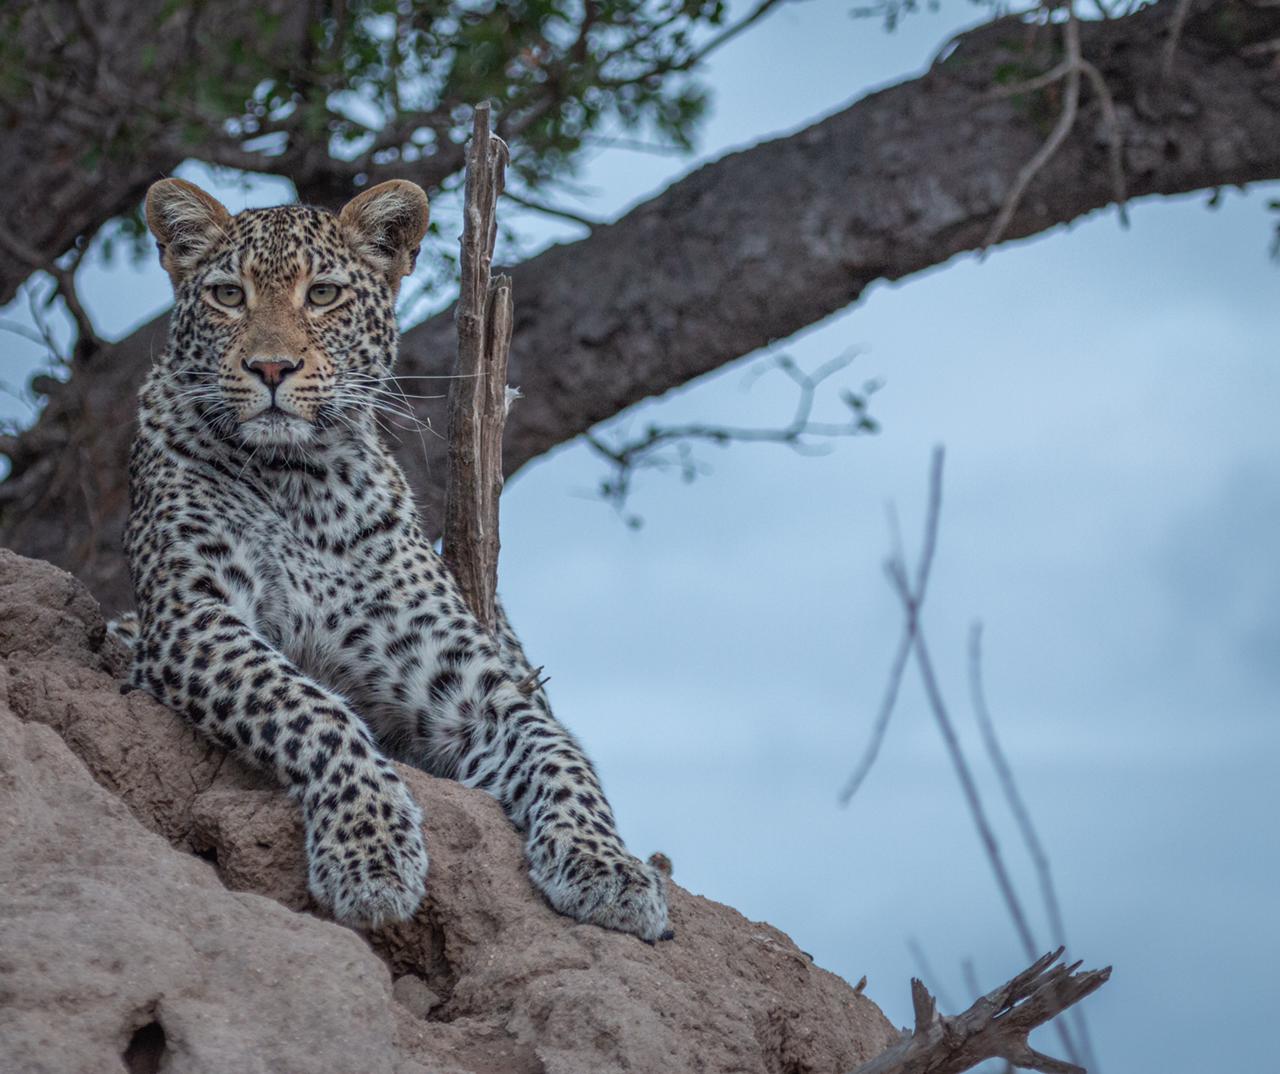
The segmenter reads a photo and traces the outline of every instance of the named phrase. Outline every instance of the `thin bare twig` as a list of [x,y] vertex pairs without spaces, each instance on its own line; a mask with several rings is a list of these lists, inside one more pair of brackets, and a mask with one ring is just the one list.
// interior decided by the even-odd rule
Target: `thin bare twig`
[[[786,0],[759,0],[754,8],[742,18],[730,24],[679,61],[655,64],[654,68],[642,77],[650,78],[656,75],[681,72],[690,70],[749,28]],[[614,87],[628,84],[640,80],[634,75],[627,78],[601,78],[597,84],[606,87]]]
[[1114,99],[1102,75],[1094,65],[1082,57],[1079,23],[1072,1],[1067,1],[1067,18],[1063,25],[1066,58],[1049,71],[1015,85],[996,87],[987,97],[992,100],[1038,91],[1060,81],[1064,82],[1064,95],[1062,111],[1049,135],[1034,156],[1021,168],[984,239],[981,254],[982,258],[1003,237],[1027,190],[1036,176],[1059,150],[1074,128],[1079,113],[1081,76],[1087,78],[1098,98],[1108,135],[1108,159],[1113,198],[1117,204],[1121,226],[1128,227],[1127,190],[1123,167],[1123,138]]
[[603,222],[558,206],[551,205],[509,190],[504,190],[504,196],[510,201],[527,209],[582,225],[591,231],[600,226]]
[[[584,439],[590,448],[610,463],[614,473],[599,485],[599,495],[621,512],[626,504],[636,472],[643,469],[679,469],[686,481],[691,480],[704,470],[692,453],[689,444],[696,442],[725,446],[734,443],[779,443],[801,454],[814,455],[830,450],[825,440],[874,433],[879,428],[867,412],[868,399],[880,386],[875,380],[866,383],[861,394],[846,390],[840,397],[851,412],[848,422],[816,422],[811,417],[820,385],[850,364],[857,354],[850,352],[825,362],[811,373],[804,373],[790,356],[782,354],[752,371],[753,377],[775,369],[783,371],[799,390],[791,420],[782,427],[759,428],[694,424],[674,426],[648,426],[642,436],[610,444],[596,433],[586,433]],[[677,452],[674,458],[663,450],[674,446]],[[634,526],[639,520],[632,517],[627,520]]]
[[19,322],[0,318],[0,331],[5,331],[42,346],[48,347],[48,339],[47,335]]
[[[1018,788],[1015,776],[999,741],[986,699],[982,671],[982,624],[975,621],[971,626],[969,640],[969,681],[972,704],[988,754],[996,771],[1005,798],[1035,867],[1050,927],[1052,942],[1065,949],[1068,945],[1064,920],[1052,875],[1050,859],[1031,818],[1029,809]],[[1096,1074],[1098,1069],[1084,1013],[1079,1007],[1073,1013],[1073,1020],[1086,1064]]]
[[[1240,51],[1242,56],[1255,57],[1266,57],[1280,52],[1280,37],[1270,39],[1243,47]],[[1274,3],[1274,0],[1266,0],[1266,2]],[[1265,0],[1258,0],[1261,5]]]
[[[891,667],[886,688],[871,736],[857,767],[838,796],[839,803],[845,807],[857,792],[876,761],[895,707],[907,661],[914,643],[918,624],[917,616],[908,616]],[[912,597],[917,609],[923,601],[936,546],[942,491],[941,473],[944,460],[944,449],[940,446],[933,452],[922,554],[918,566],[916,584]],[[901,537],[895,512],[890,509],[890,529],[893,536],[893,560],[901,560],[903,555]]]
[[1074,126],[1079,104],[1080,68],[1079,31],[1074,12],[1067,21],[1065,31],[1069,64],[1062,76],[1066,82],[1063,107],[1057,122],[1044,143],[1032,158],[1022,167],[983,242],[983,256],[1004,234],[1030,183],[1061,146]]
[[[914,651],[928,701],[951,759],[969,810],[1008,912],[1024,948],[1035,951],[1035,943],[1024,909],[1014,886],[970,769],[961,747],[939,686],[924,636],[917,625],[915,632]],[[891,580],[909,618],[918,618],[919,609],[912,599],[904,568],[889,571]],[[1067,1053],[1078,1064],[1081,1058],[1069,1031],[1063,1023],[1057,1023],[1056,1027]]]
[[[944,450],[939,447],[934,450],[931,468],[925,531],[914,586],[909,578],[907,566],[896,537],[894,554],[886,564],[886,572],[903,608],[905,616],[904,635],[914,653],[928,702],[955,770],[971,816],[1015,930],[1029,957],[1033,957],[1037,948],[1025,911],[1015,889],[972,773],[964,754],[939,686],[920,621],[923,594],[936,548],[942,493]],[[1054,1024],[1068,1054],[1076,1064],[1082,1060],[1072,1035],[1063,1022]],[[897,688],[893,676],[902,676],[903,670],[896,661],[890,673],[890,693],[896,697]]]
[[688,156],[690,150],[682,145],[648,142],[638,139],[607,135],[598,136],[585,135],[582,140],[584,144],[660,156]]
[[[975,782],[962,750],[936,677],[926,641],[916,625],[914,651],[928,701],[946,746],[971,815],[994,873],[1004,901],[1024,946],[1035,946],[1024,910],[1018,898]],[[909,618],[917,618],[919,610],[902,571],[890,569],[890,578]]]
[[1178,45],[1191,5],[1191,0],[1177,0],[1170,22],[1169,32],[1164,47],[1162,61],[1162,72],[1166,78],[1171,75]]
[[841,806],[847,806],[862,785],[877,759],[893,713],[907,662],[914,642],[915,624],[913,620],[905,628],[892,662],[887,684],[871,735],[857,766],[838,795],[838,801]]
[[741,19],[727,27],[720,33],[704,44],[695,55],[691,66],[704,59],[749,28],[785,0],[759,0],[755,8]]
[[4,229],[0,229],[0,245],[11,255],[33,269],[43,271],[53,278],[55,289],[49,300],[61,296],[78,331],[73,351],[76,356],[86,357],[103,346],[91,319],[80,300],[75,285],[75,273],[86,247],[77,251],[67,267],[59,266],[56,260],[44,258],[35,250]]
[[1086,1074],[1082,1067],[1038,1052],[1029,1045],[1028,1034],[1093,992],[1110,978],[1111,968],[1078,972],[1079,964],[1057,964],[1063,952],[1061,948],[1036,960],[1031,966],[1004,984],[976,1000],[965,1012],[950,1017],[938,1013],[935,999],[919,979],[912,979],[912,996],[915,1019],[914,1032],[855,1070],[854,1074],[959,1074],[987,1059],[1003,1059],[1016,1066],[1049,1074]]
[[1073,59],[1067,58],[1045,73],[1017,83],[1001,85],[994,88],[985,95],[985,100],[1000,100],[1036,92],[1049,86],[1063,79],[1072,67]]
[[49,299],[38,295],[33,281],[29,279],[22,285],[26,293],[28,312],[37,330],[51,363],[64,366],[69,363],[69,356],[62,352],[44,312]]
[[1079,62],[1081,72],[1086,76],[1098,97],[1104,120],[1108,129],[1108,158],[1113,197],[1116,203],[1121,226],[1127,228],[1130,224],[1127,207],[1127,189],[1124,175],[1122,134],[1118,115],[1110,89],[1100,71],[1090,62],[1081,58]]

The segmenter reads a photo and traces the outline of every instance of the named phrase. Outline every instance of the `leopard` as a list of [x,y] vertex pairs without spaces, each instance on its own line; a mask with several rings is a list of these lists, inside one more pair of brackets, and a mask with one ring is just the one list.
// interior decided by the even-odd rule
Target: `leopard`
[[553,715],[546,693],[500,607],[496,627],[481,625],[424,528],[407,479],[384,439],[378,415],[399,390],[397,297],[426,237],[430,207],[425,191],[408,180],[390,179],[360,192],[339,210],[297,204],[232,212],[199,185],[171,176],[149,186],[144,214],[174,293],[167,335],[141,387],[129,475],[130,503],[124,543],[137,611],[115,627],[132,652],[130,682],[186,718],[204,736],[282,785],[302,812],[308,888],[317,905],[342,924],[369,931],[414,918],[426,899],[429,861],[421,809],[394,764],[403,763],[490,793],[523,839],[528,878],[553,909],[577,921],[655,941],[671,939],[666,871],[628,852],[597,772],[578,741]]

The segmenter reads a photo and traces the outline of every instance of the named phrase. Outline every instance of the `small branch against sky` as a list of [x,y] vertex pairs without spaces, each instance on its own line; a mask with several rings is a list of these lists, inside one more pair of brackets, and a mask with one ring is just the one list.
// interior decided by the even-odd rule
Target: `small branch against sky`
[[[66,364],[72,357],[86,358],[103,346],[90,316],[80,300],[75,281],[75,272],[87,248],[87,244],[76,249],[61,259],[46,259],[25,243],[0,227],[0,248],[31,269],[45,273],[53,280],[53,287],[43,302],[44,306],[51,305],[58,297],[62,298],[76,331],[71,350],[71,356],[61,355],[51,341],[51,336],[41,320],[37,319],[51,356]],[[28,278],[28,296],[33,295]],[[32,316],[37,316],[33,305]]]
[[[942,503],[944,449],[940,446],[934,449],[931,461],[927,509],[921,551],[912,584],[897,528],[891,524],[893,551],[884,568],[904,611],[903,638],[890,671],[889,682],[868,748],[839,799],[846,805],[866,776],[884,738],[908,655],[913,652],[926,697],[954,768],[970,814],[1007,911],[1028,958],[1034,958],[1038,949],[1023,905],[1017,893],[939,685],[920,620],[925,591],[936,550]],[[1057,1022],[1055,1026],[1067,1053],[1075,1064],[1083,1063],[1083,1053],[1065,1023]]]
[[820,386],[852,363],[858,353],[851,351],[827,361],[808,374],[787,354],[776,355],[749,371],[749,384],[772,370],[780,370],[792,381],[798,393],[790,422],[780,427],[744,427],[699,423],[667,426],[649,425],[640,436],[610,442],[594,431],[583,436],[589,447],[609,464],[611,474],[598,486],[598,495],[617,509],[632,528],[642,524],[637,515],[626,515],[624,511],[637,472],[644,470],[678,471],[687,483],[706,471],[705,465],[693,453],[692,446],[698,442],[723,447],[735,443],[777,443],[809,456],[830,452],[832,439],[877,433],[878,425],[869,413],[869,399],[881,386],[877,380],[865,381],[860,392],[846,389],[839,394],[850,415],[844,422],[819,422],[812,417]]
[[69,366],[71,357],[58,343],[53,328],[48,319],[47,312],[57,293],[57,284],[45,295],[38,295],[34,279],[29,279],[21,286],[26,293],[28,312],[39,339],[45,349],[47,359],[51,367],[62,366]]
[[[876,761],[893,713],[908,659],[913,647],[918,627],[918,616],[908,615],[904,623],[903,633],[893,660],[879,711],[870,737],[859,762],[837,798],[841,806],[847,806],[862,784]],[[912,598],[917,607],[923,602],[935,551],[942,492],[941,472],[945,453],[939,446],[933,454],[925,528],[925,542],[918,565],[916,583]],[[893,554],[885,566],[887,573],[895,561],[901,562],[904,555],[895,511],[890,507],[889,515]]]
[[[982,623],[975,621],[971,627],[969,637],[969,684],[973,710],[1007,804],[1015,819],[1036,871],[1050,927],[1052,942],[1065,950],[1068,946],[1061,906],[1053,879],[1050,859],[1031,818],[1029,810],[1021,794],[1011,766],[999,741],[986,699],[982,671]],[[1073,1009],[1073,1021],[1086,1064],[1096,1074],[1098,1068],[1086,1019],[1082,1007]]]
[[581,225],[589,232],[604,223],[564,207],[551,204],[530,196],[504,189],[504,196],[517,205],[535,212]]
[[[971,814],[1010,915],[1025,946],[1035,946],[1025,912],[1017,896],[971,770],[960,743],[943,697],[922,631],[917,627],[915,634],[915,655],[928,701],[950,756]],[[909,617],[919,617],[919,604],[915,603],[904,572],[896,571],[890,574],[905,612]]]

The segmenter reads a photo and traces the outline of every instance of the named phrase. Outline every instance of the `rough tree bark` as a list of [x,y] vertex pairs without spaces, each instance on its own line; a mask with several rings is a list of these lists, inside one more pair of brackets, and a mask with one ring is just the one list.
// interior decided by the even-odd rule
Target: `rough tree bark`
[[[1011,65],[1019,78],[1050,70],[1062,57],[1056,33],[1005,18],[971,32],[923,76],[867,97],[817,124],[707,165],[583,241],[551,249],[512,270],[521,297],[509,374],[526,395],[507,423],[504,454],[507,473],[642,398],[666,391],[842,309],[876,279],[897,279],[979,247],[1023,165],[1036,153],[1057,113],[1052,90],[1012,98],[992,94]],[[1123,18],[1080,25],[1081,53],[1105,76],[1116,102],[1129,195],[1169,194],[1280,177],[1280,82],[1266,44],[1280,37],[1280,8],[1238,0],[1196,5],[1183,25],[1173,72],[1166,75],[1161,58],[1176,4],[1165,0]],[[74,570],[112,607],[129,602],[119,549],[134,390],[165,328],[160,318],[102,354],[54,396],[38,425],[11,445],[14,474],[0,489],[0,542]],[[1107,137],[1097,101],[1086,89],[1073,132],[1033,182],[1009,223],[1006,240],[1034,234],[1104,206],[1112,199]],[[448,373],[453,318],[443,313],[406,334],[401,372],[418,375]],[[439,525],[444,444],[410,438],[400,455],[419,491],[429,525]]]
[[493,278],[490,272],[497,232],[496,202],[504,187],[508,153],[505,143],[491,134],[489,103],[477,106],[467,160],[460,263],[461,284],[455,319],[458,336],[457,358],[449,393],[448,470],[443,555],[472,612],[488,631],[495,625],[498,553],[500,548],[499,499],[502,487],[502,436],[507,410],[507,376],[513,314],[511,280],[504,275]]

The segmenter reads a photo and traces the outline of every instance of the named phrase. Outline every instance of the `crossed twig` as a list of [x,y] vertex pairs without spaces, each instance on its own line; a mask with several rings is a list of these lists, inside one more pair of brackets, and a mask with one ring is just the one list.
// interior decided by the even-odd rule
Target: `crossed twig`
[[[895,520],[891,514],[894,551],[884,567],[906,615],[902,636],[891,667],[888,683],[870,740],[854,772],[839,795],[840,804],[847,805],[868,774],[883,742],[909,658],[914,654],[928,702],[956,772],[964,797],[1008,912],[1028,958],[1035,958],[1039,950],[1024,908],[1016,890],[942,694],[919,619],[935,551],[941,511],[944,452],[940,446],[933,453],[922,548],[912,581]],[[1061,916],[1042,844],[1034,835],[1027,810],[1009,776],[1002,776],[1002,786],[1019,821],[1031,852],[1039,873],[1058,943],[1063,943]],[[985,740],[999,769],[1007,770],[982,693],[980,677],[974,669],[981,656],[976,639],[971,642],[971,686]],[[1063,1022],[1054,1023],[1064,1048],[1074,1065],[1095,1067],[1087,1032],[1077,1011],[1078,1040]]]

